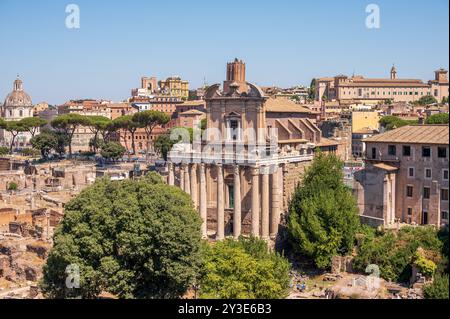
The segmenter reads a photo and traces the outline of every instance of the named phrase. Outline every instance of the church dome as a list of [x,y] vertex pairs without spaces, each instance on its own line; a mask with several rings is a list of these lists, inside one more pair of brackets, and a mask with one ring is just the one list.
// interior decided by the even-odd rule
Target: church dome
[[4,105],[6,107],[28,107],[32,106],[32,102],[31,98],[23,89],[23,83],[18,77],[14,82],[13,91],[9,94],[7,96],[5,100]]

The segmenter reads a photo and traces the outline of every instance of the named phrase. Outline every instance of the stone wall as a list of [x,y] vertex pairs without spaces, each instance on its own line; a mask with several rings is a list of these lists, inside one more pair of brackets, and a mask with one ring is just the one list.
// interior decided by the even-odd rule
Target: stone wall
[[284,164],[283,169],[283,211],[287,212],[289,205],[290,201],[297,186],[301,180],[306,168],[311,165],[311,162],[299,162],[297,163],[290,163]]

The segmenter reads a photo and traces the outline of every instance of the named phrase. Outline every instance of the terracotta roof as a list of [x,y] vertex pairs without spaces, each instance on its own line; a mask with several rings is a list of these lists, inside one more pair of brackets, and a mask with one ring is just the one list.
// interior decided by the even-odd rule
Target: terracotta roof
[[296,103],[289,99],[283,98],[268,98],[265,104],[266,113],[267,112],[275,112],[298,113],[316,113],[310,109]]
[[180,115],[202,115],[206,113],[197,110],[193,109],[194,110],[190,110],[180,113]]
[[424,83],[416,82],[403,82],[397,81],[395,82],[381,81],[379,82],[356,82],[342,83],[341,82],[340,87],[408,87],[406,88],[413,87],[429,87],[429,85]]
[[386,142],[397,143],[424,144],[437,144],[442,145],[449,144],[449,127],[446,125],[410,125],[389,131],[388,132],[376,135],[363,140],[365,142],[378,142],[382,143]]
[[378,132],[378,130],[369,128],[363,128],[361,129],[353,132],[351,133],[358,134],[374,134]]
[[316,79],[317,82],[321,81],[319,82],[328,81],[326,82],[330,81],[334,81],[334,77],[322,77],[324,78],[320,78]]
[[373,164],[374,167],[388,171],[394,171],[398,170],[398,168],[384,163]]
[[177,107],[189,106],[206,105],[206,102],[203,100],[191,100],[187,101],[185,101],[182,103],[175,106]]
[[325,146],[335,146],[340,145],[340,142],[323,137],[321,137],[320,141],[321,142],[316,145],[320,147],[320,146],[324,147]]
[[130,107],[132,106],[128,103],[110,103],[105,105],[107,106],[105,107],[110,108],[125,108]]

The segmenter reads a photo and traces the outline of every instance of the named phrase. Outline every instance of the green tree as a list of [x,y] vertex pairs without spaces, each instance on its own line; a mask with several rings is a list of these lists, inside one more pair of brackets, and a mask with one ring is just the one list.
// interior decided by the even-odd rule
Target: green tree
[[423,289],[425,299],[449,299],[449,275],[447,274],[437,274],[434,279],[432,283],[430,284],[425,285]]
[[9,153],[9,151],[8,147],[0,147],[0,155],[5,155]]
[[200,129],[203,131],[207,129],[207,119],[205,118],[201,120],[200,123]]
[[89,125],[88,123],[88,125],[94,136],[92,140],[93,142],[92,147],[94,152],[97,152],[99,147],[98,142],[99,141],[100,141],[99,135],[101,135],[102,139],[106,139],[105,138],[106,133],[110,127],[112,121],[110,119],[103,116],[89,116],[87,117]]
[[66,151],[66,147],[69,146],[70,141],[68,135],[64,132],[57,131],[52,133],[56,136],[58,142],[55,150],[61,157]]
[[359,226],[358,211],[355,200],[351,192],[343,182],[343,163],[334,155],[326,155],[319,152],[312,164],[305,172],[302,183],[296,189],[289,208],[288,224],[287,225],[290,241],[295,251],[313,259],[318,267],[324,269],[330,266],[332,256],[338,254],[345,254],[351,252],[355,242],[355,234]]
[[388,131],[394,129],[399,128],[403,126],[410,125],[414,125],[418,124],[418,120],[405,120],[395,116],[385,116],[380,119],[380,125]]
[[315,99],[316,89],[316,79],[312,79],[310,85],[308,92],[308,97],[310,100],[314,100]]
[[434,97],[430,95],[428,95],[421,97],[418,101],[418,103],[421,105],[426,105],[438,103],[438,101]]
[[43,132],[38,135],[31,138],[30,142],[33,147],[41,152],[42,157],[46,159],[51,151],[52,150],[56,150],[58,146],[58,139],[56,135],[52,133],[48,132]]
[[72,140],[76,130],[78,128],[81,126],[89,126],[89,119],[85,116],[79,114],[73,113],[64,114],[57,117],[51,121],[51,126],[61,132],[65,133],[68,139],[69,157],[73,156],[72,155]]
[[448,124],[449,122],[449,114],[447,113],[437,113],[439,114],[434,114],[430,116],[427,118],[425,123],[428,124]]
[[[105,177],[83,191],[66,205],[64,218],[57,228],[54,238],[54,244],[43,270],[42,290],[47,298],[96,298],[102,292],[109,292],[121,298],[177,298],[183,295],[193,283],[200,269],[201,221],[193,206],[190,197],[178,188],[166,185],[155,172],[137,180],[111,181]],[[80,287],[72,289],[66,287],[66,268],[69,264],[78,266],[80,275]]]
[[449,102],[448,97],[449,96],[444,96],[442,99],[441,104],[448,104],[448,100]]
[[10,133],[12,138],[11,139],[9,149],[9,153],[12,154],[13,148],[14,145],[17,137],[21,132],[25,132],[28,130],[27,129],[22,122],[18,121],[7,121],[4,129]]
[[101,155],[105,158],[111,160],[116,160],[124,155],[125,151],[126,153],[126,148],[119,143],[117,142],[109,142],[107,143],[103,143],[101,147]]
[[120,117],[113,120],[113,125],[115,129],[119,131],[119,135],[121,129],[124,133],[124,134],[123,138],[127,149],[128,149],[127,142],[127,132],[130,133],[131,137],[131,141],[132,145],[131,146],[133,154],[136,154],[135,138],[135,134],[138,128],[141,128],[141,124],[133,120],[133,116],[131,115],[125,115]]
[[38,117],[30,117],[20,120],[20,122],[24,127],[27,131],[29,131],[32,137],[34,137],[40,128],[47,124],[47,121]]
[[443,245],[437,235],[437,231],[432,227],[403,227],[397,232],[391,231],[387,231],[376,236],[368,236],[362,239],[358,247],[357,254],[354,259],[353,265],[355,269],[364,272],[367,266],[371,264],[375,264],[379,267],[381,277],[387,280],[403,282],[409,281],[411,274],[411,264],[416,260],[415,256],[419,248],[431,256],[435,256],[435,260],[431,260],[435,263],[439,262],[441,249]]
[[154,147],[156,152],[161,156],[162,156],[165,161],[167,161],[168,155],[168,154],[172,148],[175,143],[170,139],[170,135],[166,134],[162,134],[157,137],[154,143]]
[[139,112],[134,114],[132,120],[140,124],[140,127],[144,128],[146,133],[148,145],[147,146],[147,151],[150,147],[151,141],[151,136],[155,128],[166,124],[170,121],[170,117],[166,114],[159,111],[150,110],[146,111]]
[[270,252],[265,241],[254,238],[246,238],[242,237],[237,241],[229,239],[205,247],[203,275],[200,281],[200,298],[225,299],[271,299],[286,298],[288,291],[290,264],[285,258],[274,252]]

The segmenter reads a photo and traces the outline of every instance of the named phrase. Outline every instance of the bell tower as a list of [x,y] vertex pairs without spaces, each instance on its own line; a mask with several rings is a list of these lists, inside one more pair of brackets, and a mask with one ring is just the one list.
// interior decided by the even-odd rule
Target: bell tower
[[234,62],[227,63],[227,70],[226,81],[224,81],[223,90],[225,93],[230,91],[231,84],[238,89],[241,93],[247,91],[246,76],[246,66],[244,62],[235,58]]
[[390,79],[393,80],[397,79],[397,71],[395,67],[395,65],[393,65],[390,72]]

